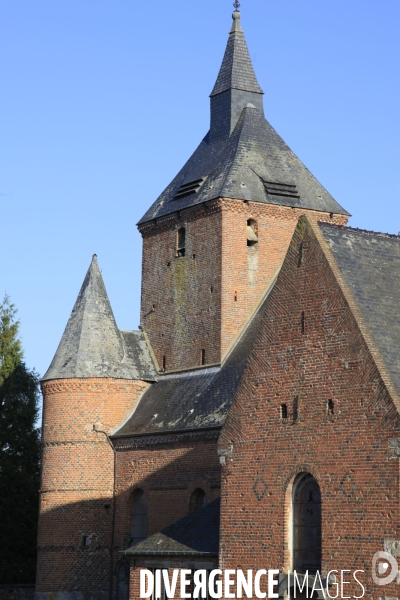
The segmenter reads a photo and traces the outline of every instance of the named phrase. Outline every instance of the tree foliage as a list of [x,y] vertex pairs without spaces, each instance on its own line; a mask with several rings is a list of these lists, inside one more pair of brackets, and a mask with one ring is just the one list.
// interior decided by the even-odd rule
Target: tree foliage
[[21,343],[18,337],[19,323],[15,318],[16,310],[6,295],[0,306],[0,541],[0,583],[31,583],[35,581],[37,532],[40,448],[39,431],[35,425],[38,415],[38,374],[28,369],[23,361]]
[[4,382],[4,380],[10,376],[18,365],[22,362],[23,355],[21,347],[21,343],[18,337],[19,321],[15,321],[16,310],[14,305],[10,304],[9,298],[6,293],[3,302],[0,306],[0,387]]

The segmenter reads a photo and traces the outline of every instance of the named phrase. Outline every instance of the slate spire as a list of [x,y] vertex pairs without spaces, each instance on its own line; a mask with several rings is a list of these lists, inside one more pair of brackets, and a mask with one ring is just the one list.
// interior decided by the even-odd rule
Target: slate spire
[[[107,377],[129,379],[152,379],[152,377],[138,375],[138,362],[144,362],[146,357],[140,356],[132,361],[131,348],[127,345],[128,333],[143,335],[139,332],[123,332],[118,329],[108,297],[101,273],[97,261],[97,256],[93,255],[91,263],[53,360],[42,380],[97,377]],[[143,355],[146,349],[141,349],[143,341],[138,339],[139,349]]]
[[227,45],[221,67],[215,84],[211,94],[211,116],[210,139],[216,139],[230,135],[234,128],[243,110],[250,102],[263,113],[263,107],[262,98],[263,92],[257,80],[248,50],[240,20],[240,11],[234,10],[232,17],[233,21]]
[[190,158],[141,219],[139,225],[178,211],[219,198],[226,198],[271,204],[343,215],[350,215],[317,180],[293,152],[265,118],[263,107],[263,93],[257,80],[249,54],[240,21],[240,13],[236,9],[232,16],[233,22],[221,67],[211,95],[211,128]]

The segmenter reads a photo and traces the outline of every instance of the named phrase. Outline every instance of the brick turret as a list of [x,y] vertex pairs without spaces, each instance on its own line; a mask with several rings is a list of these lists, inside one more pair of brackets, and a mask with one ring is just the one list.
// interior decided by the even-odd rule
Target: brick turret
[[142,332],[121,331],[117,328],[97,262],[94,256],[56,354],[48,371],[42,380],[43,402],[43,446],[41,492],[38,545],[37,598],[55,598],[61,591],[64,598],[81,598],[83,592],[94,598],[108,598],[111,572],[114,500],[114,454],[106,436],[131,413],[149,381],[154,381],[156,373]]

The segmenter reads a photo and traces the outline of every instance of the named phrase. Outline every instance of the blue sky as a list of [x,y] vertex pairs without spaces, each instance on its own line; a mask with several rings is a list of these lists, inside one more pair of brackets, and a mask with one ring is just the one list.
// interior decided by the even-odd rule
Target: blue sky
[[[139,320],[141,241],[135,224],[185,162],[208,130],[210,94],[221,63],[231,23],[232,0],[129,2],[125,0],[2,0],[0,6],[0,213],[1,232],[0,295],[6,291],[18,308],[26,362],[43,376],[55,352],[93,254],[97,254],[117,322],[121,328],[137,328]],[[242,23],[259,82],[264,91],[265,115],[286,142],[342,206],[352,213],[351,226],[393,233],[400,231],[400,2],[396,0],[242,0]]]

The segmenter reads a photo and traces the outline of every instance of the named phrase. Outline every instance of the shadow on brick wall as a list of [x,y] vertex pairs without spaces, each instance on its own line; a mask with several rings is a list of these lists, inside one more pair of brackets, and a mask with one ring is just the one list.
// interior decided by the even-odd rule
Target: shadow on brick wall
[[[54,592],[59,591],[82,592],[101,597],[110,589],[111,556],[114,570],[117,561],[122,558],[123,552],[131,543],[131,529],[134,491],[141,488],[146,496],[148,510],[147,521],[147,532],[148,536],[182,518],[188,514],[191,495],[199,487],[203,489],[208,503],[220,496],[220,469],[215,440],[211,443],[200,441],[195,443],[170,446],[162,445],[155,447],[120,451],[117,456],[117,486],[115,520],[113,534],[113,492],[98,492],[94,498],[91,490],[75,492],[81,496],[87,494],[88,498],[73,502],[63,503],[63,488],[52,493],[42,505],[39,528],[37,592]],[[114,536],[114,544],[111,552],[111,537]]]

